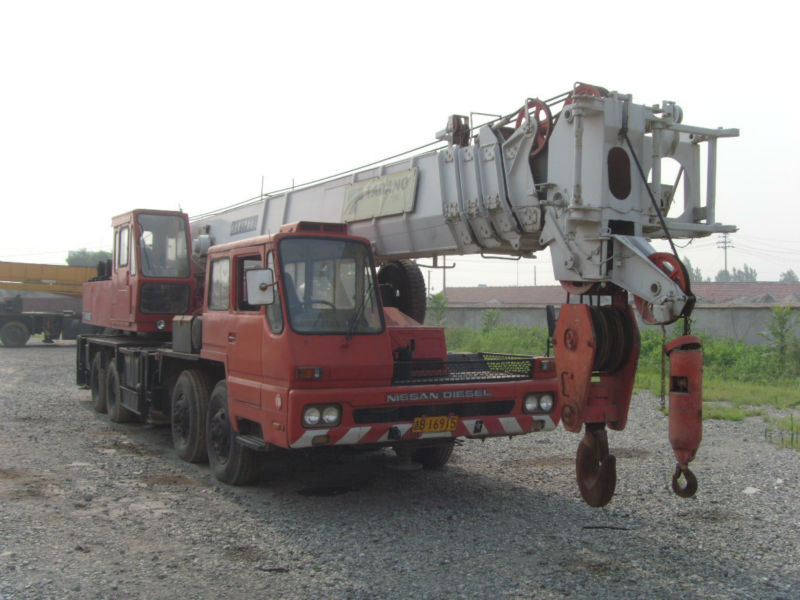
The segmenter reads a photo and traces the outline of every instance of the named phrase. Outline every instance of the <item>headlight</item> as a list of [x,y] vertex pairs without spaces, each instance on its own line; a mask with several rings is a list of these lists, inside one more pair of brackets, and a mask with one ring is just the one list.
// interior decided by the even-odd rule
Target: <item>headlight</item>
[[539,409],[544,412],[549,412],[552,410],[554,401],[553,400],[553,396],[550,394],[545,394],[539,397]]
[[322,414],[322,421],[327,425],[333,426],[339,423],[340,417],[340,409],[336,406],[328,406],[323,409]]
[[305,428],[312,428],[335,427],[341,423],[342,413],[341,405],[336,404],[319,404],[305,407],[302,413],[302,423]]
[[539,404],[537,396],[533,394],[527,394],[524,399],[524,412],[529,413],[536,412],[539,408]]
[[316,407],[309,407],[304,410],[303,417],[304,424],[308,426],[315,426],[319,424],[321,415],[320,410]]

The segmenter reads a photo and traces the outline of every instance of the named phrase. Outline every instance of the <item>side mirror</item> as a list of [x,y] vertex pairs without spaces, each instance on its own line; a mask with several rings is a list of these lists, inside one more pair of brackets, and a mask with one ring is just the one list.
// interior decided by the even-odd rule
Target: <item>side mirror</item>
[[547,304],[546,307],[546,317],[547,321],[548,333],[549,337],[552,338],[555,332],[557,321],[554,304]]
[[274,274],[271,269],[265,268],[263,269],[254,269],[246,271],[245,275],[247,296],[247,302],[251,305],[269,305],[274,303],[275,299],[275,285]]

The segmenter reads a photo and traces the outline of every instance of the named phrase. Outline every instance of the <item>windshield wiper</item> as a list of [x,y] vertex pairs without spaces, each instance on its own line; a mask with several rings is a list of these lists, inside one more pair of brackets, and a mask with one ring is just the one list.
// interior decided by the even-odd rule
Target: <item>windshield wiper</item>
[[370,290],[372,289],[370,285],[365,285],[360,301],[353,314],[348,320],[348,324],[346,334],[346,340],[350,341],[352,338],[358,321],[361,317],[366,305],[366,301],[369,296]]

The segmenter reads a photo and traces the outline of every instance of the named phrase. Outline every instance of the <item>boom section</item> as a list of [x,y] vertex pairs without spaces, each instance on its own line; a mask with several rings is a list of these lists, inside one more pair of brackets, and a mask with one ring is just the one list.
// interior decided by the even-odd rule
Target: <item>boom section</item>
[[670,275],[652,264],[651,238],[693,238],[736,229],[716,222],[716,163],[718,139],[738,135],[737,129],[713,129],[683,124],[683,110],[670,100],[658,105],[634,104],[632,96],[580,83],[551,103],[529,98],[517,111],[482,126],[473,127],[467,118],[454,115],[439,136],[443,147],[398,161],[336,177],[312,185],[268,195],[192,220],[193,236],[206,235],[214,244],[277,231],[283,223],[310,219],[348,224],[350,233],[369,239],[379,261],[453,254],[493,254],[532,257],[536,251],[550,248],[556,280],[591,286],[613,285],[633,293],[650,306],[653,320],[666,323],[682,312],[689,299]]

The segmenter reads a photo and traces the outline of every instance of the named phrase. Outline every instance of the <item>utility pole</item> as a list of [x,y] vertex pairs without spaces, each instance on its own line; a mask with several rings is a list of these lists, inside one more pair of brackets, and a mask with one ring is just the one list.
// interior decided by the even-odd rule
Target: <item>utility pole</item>
[[728,239],[728,233],[722,233],[723,238],[717,241],[716,247],[723,248],[724,252],[724,269],[727,274],[728,269],[727,252],[728,248],[733,248],[734,246],[732,241]]

